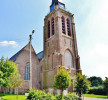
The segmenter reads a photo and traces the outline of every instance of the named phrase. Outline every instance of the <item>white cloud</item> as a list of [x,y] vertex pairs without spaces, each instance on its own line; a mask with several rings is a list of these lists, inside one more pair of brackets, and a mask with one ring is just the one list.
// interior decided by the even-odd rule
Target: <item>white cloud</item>
[[1,41],[0,44],[0,46],[10,46],[14,47],[18,46],[18,43],[15,41]]

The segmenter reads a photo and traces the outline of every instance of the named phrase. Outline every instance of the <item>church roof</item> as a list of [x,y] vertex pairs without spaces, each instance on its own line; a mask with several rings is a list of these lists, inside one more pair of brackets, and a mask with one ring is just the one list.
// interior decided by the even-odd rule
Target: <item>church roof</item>
[[42,51],[37,54],[39,60],[41,60],[43,57],[44,52]]
[[[15,61],[17,58],[21,53],[24,49],[29,43],[25,46],[14,55],[10,58],[11,61]],[[42,51],[38,53],[37,56],[40,61],[43,57],[43,51]]]
[[15,61],[19,55],[20,55],[23,50],[28,44],[24,47],[14,55],[10,58],[11,61]]

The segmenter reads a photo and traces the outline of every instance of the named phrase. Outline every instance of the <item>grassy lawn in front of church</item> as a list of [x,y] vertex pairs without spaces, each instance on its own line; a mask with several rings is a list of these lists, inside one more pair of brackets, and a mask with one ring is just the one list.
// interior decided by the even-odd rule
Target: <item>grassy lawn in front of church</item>
[[101,95],[88,94],[83,95],[86,97],[97,98],[107,98],[107,96]]
[[[4,97],[2,93],[0,93],[0,100],[17,100],[17,95],[13,94],[6,94]],[[25,95],[18,95],[18,100],[25,100]]]

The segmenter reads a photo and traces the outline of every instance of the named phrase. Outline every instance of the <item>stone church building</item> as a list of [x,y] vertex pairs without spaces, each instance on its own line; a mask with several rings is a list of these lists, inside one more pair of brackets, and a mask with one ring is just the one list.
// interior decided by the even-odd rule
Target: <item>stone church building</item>
[[[69,73],[70,74],[72,83],[69,89],[66,90],[70,92],[73,91],[73,87],[74,77],[79,72],[81,72],[80,63],[80,58],[78,54],[77,43],[76,36],[74,19],[74,15],[66,10],[65,8],[65,4],[62,3],[57,0],[52,0],[52,3],[50,7],[50,12],[49,14],[45,16],[44,22],[44,26],[43,31],[44,29],[43,36],[44,36],[43,43],[44,50],[37,54],[36,53],[32,46],[31,49],[31,63],[32,71],[30,71],[30,43],[29,43],[23,48],[9,59],[13,61],[18,65],[18,66],[19,73],[21,74],[21,78],[24,80],[22,88],[18,91],[21,93],[25,93],[30,87],[31,86],[36,88],[37,89],[44,89],[47,91],[51,92],[53,93],[58,91],[53,88],[53,84],[54,76],[58,73],[60,66],[64,66],[64,67]],[[31,79],[31,84],[30,82]]]

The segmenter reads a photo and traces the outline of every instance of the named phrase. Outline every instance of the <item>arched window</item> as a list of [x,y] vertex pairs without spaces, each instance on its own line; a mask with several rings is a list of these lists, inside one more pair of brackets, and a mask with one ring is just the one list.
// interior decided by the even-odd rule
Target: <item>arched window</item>
[[54,35],[54,18],[52,18],[52,35]]
[[73,65],[72,56],[69,50],[66,50],[65,55],[65,66],[68,67],[73,68]]
[[66,34],[65,33],[65,19],[62,15],[61,21],[62,19],[62,33]]
[[67,21],[67,32],[69,36],[71,36],[70,27],[70,22],[68,18]]
[[30,65],[28,63],[25,67],[25,73],[24,80],[30,80]]
[[50,21],[48,21],[48,38],[50,38]]

